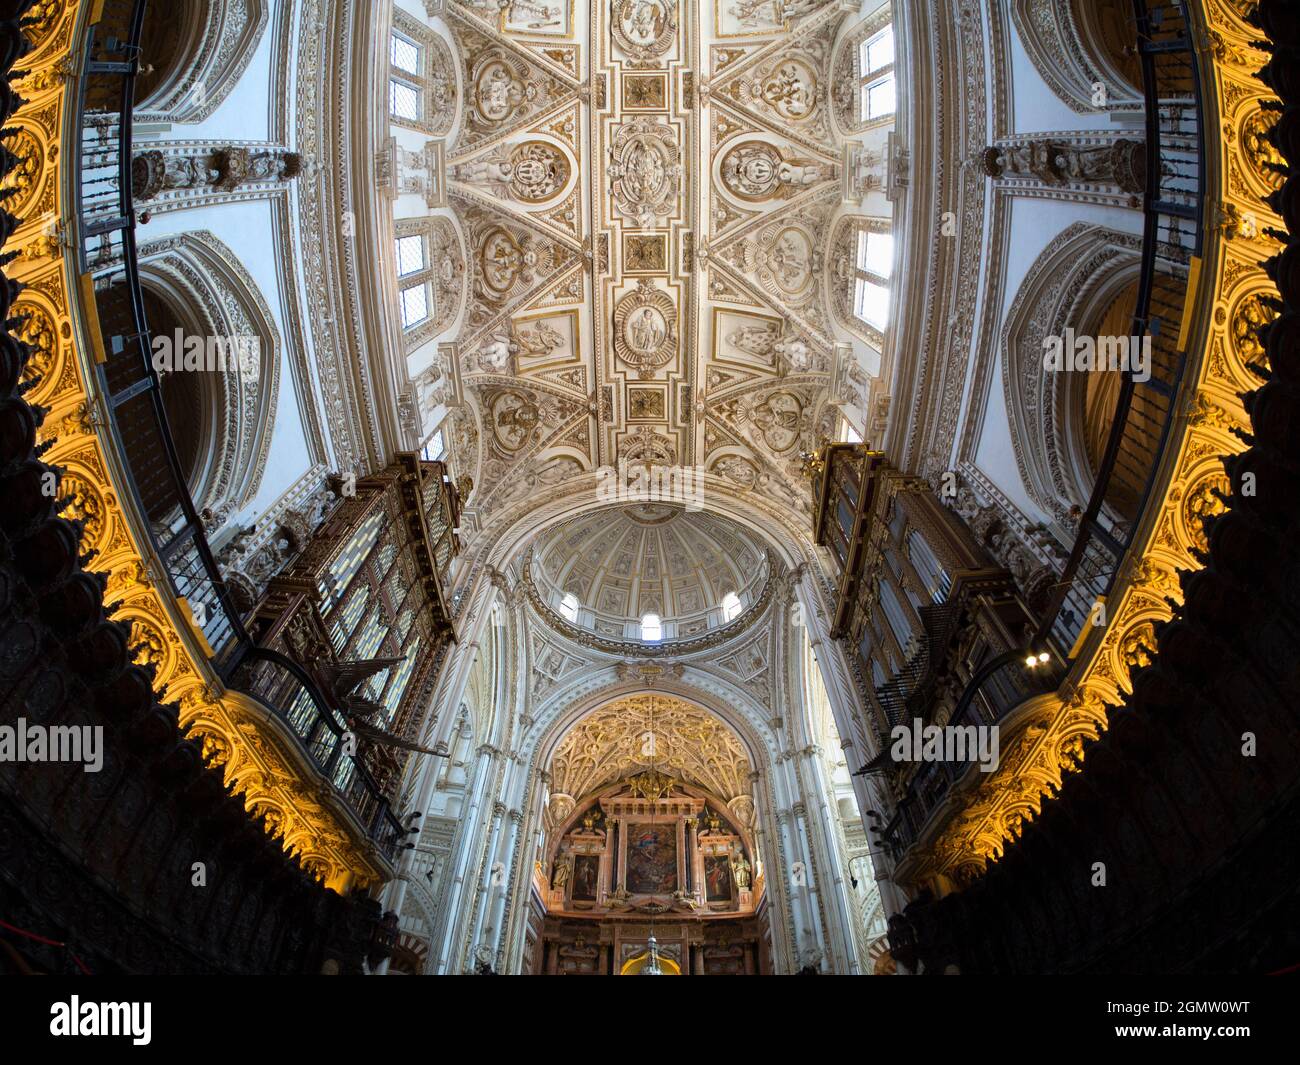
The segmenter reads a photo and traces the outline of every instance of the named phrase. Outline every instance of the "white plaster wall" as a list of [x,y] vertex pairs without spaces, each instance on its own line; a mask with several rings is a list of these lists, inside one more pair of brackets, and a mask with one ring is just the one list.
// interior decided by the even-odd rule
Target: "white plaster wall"
[[1012,199],[1008,224],[1006,266],[1001,285],[1001,309],[991,338],[997,356],[990,361],[990,372],[981,384],[986,391],[986,402],[980,424],[975,462],[978,468],[994,483],[1034,522],[1050,519],[1030,499],[1018,469],[1012,445],[1002,371],[1002,338],[1007,316],[1025,279],[1034,263],[1052,241],[1068,227],[1078,222],[1102,226],[1122,232],[1141,234],[1142,216],[1139,211],[1107,206],[1020,196]]
[[[261,513],[308,471],[311,461],[299,404],[305,399],[299,395],[289,350],[294,341],[285,312],[285,301],[291,296],[282,290],[277,264],[279,255],[274,238],[275,214],[268,199],[230,203],[155,214],[149,224],[138,231],[138,239],[143,243],[189,232],[207,230],[228,246],[251,277],[270,310],[281,340],[279,390],[275,420],[265,470],[255,499],[232,523],[244,524],[253,516]],[[315,402],[308,395],[305,402]]]

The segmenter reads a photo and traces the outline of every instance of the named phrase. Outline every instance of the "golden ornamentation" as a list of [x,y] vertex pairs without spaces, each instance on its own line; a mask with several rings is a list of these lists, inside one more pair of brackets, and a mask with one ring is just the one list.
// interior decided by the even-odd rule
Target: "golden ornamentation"
[[1285,166],[1285,160],[1267,136],[1277,121],[1277,114],[1256,108],[1247,117],[1241,128],[1240,140],[1243,157],[1257,180],[1270,189],[1280,189],[1284,180],[1283,175],[1270,166]]
[[[227,782],[243,797],[248,809],[264,814],[287,851],[328,886],[340,891],[379,884],[392,873],[343,812],[338,800],[321,787],[311,766],[296,763],[264,708],[238,693],[220,691],[216,677],[169,596],[151,579],[144,523],[120,504],[123,493],[114,485],[115,469],[106,459],[114,451],[86,385],[91,373],[90,350],[74,338],[68,322],[70,303],[62,265],[45,256],[18,258],[7,267],[11,277],[28,285],[12,313],[27,320],[18,333],[35,348],[27,377],[40,376],[40,384],[27,397],[49,409],[40,439],[55,441],[43,460],[66,469],[59,493],[74,500],[67,514],[85,521],[83,548],[98,548],[93,568],[108,575],[105,602],[118,605],[116,617],[129,621],[136,660],[156,666],[155,686],[161,698],[180,702],[182,727],[201,740],[205,762],[225,769]],[[42,240],[32,228],[50,212],[59,218],[64,210],[57,164],[63,156],[55,139],[68,98],[61,92],[24,105],[12,122],[21,130],[9,144],[24,160],[7,183],[24,191],[5,205],[22,219],[17,240]],[[50,36],[60,26],[72,26],[81,5],[78,1],[42,0],[29,14],[28,33],[36,47],[21,63],[31,71],[22,93],[32,98],[41,87],[64,89],[70,34]],[[46,241],[43,252],[69,253]]]
[[652,801],[670,797],[677,782],[672,777],[653,769],[649,769],[628,779],[628,788],[631,794]]
[[[1228,482],[1217,459],[1226,452],[1239,452],[1245,446],[1223,429],[1248,422],[1237,394],[1241,389],[1223,361],[1211,357],[1216,345],[1229,343],[1244,363],[1263,362],[1263,352],[1252,330],[1273,316],[1259,303],[1258,293],[1271,290],[1253,249],[1228,241],[1222,229],[1207,231],[1206,263],[1217,263],[1218,273],[1202,276],[1203,291],[1191,297],[1200,311],[1190,335],[1187,394],[1195,396],[1184,435],[1169,442],[1175,453],[1172,475],[1149,506],[1156,516],[1132,547],[1133,561],[1108,597],[1110,623],[1097,641],[1085,644],[1069,698],[1048,696],[1027,713],[1013,734],[1003,736],[1004,757],[999,768],[958,797],[957,809],[905,854],[894,874],[902,883],[929,884],[942,892],[967,883],[1001,855],[1007,843],[1060,786],[1062,775],[1082,768],[1084,743],[1107,727],[1106,706],[1119,704],[1128,685],[1128,669],[1146,661],[1144,647],[1154,647],[1153,623],[1171,616],[1166,599],[1182,600],[1174,570],[1197,566],[1190,549],[1206,547],[1201,519],[1224,509],[1213,490],[1228,491]],[[1216,32],[1234,45],[1207,60],[1221,69],[1201,82],[1208,86],[1224,84],[1224,56],[1250,44],[1245,30],[1212,8],[1207,14]],[[1260,212],[1247,189],[1222,189],[1229,217],[1246,218]],[[1240,148],[1229,139],[1229,155],[1256,150],[1255,169],[1264,149]],[[1236,108],[1208,95],[1205,104],[1225,113]],[[1231,316],[1214,318],[1214,307],[1235,306]],[[1252,294],[1233,305],[1234,294],[1245,286]],[[1267,93],[1262,84],[1251,91],[1262,99]]]
[[1153,652],[1156,642],[1153,624],[1149,621],[1140,623],[1132,628],[1125,634],[1120,643],[1120,655],[1130,670],[1147,667],[1154,659]]
[[552,792],[580,798],[626,777],[640,777],[647,788],[671,786],[677,781],[694,784],[726,799],[749,794],[750,765],[738,738],[719,720],[700,707],[670,696],[642,694],[620,700],[588,714],[569,731],[558,747],[550,765]]

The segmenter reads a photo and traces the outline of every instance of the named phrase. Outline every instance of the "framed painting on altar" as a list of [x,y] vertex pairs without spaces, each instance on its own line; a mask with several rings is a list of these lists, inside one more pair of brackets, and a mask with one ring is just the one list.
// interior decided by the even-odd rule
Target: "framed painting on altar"
[[599,872],[599,855],[584,854],[576,856],[574,865],[571,898],[577,901],[595,901],[596,897]]
[[626,888],[632,894],[669,894],[677,890],[677,830],[675,825],[638,824],[629,827],[627,843]]
[[732,897],[732,879],[729,856],[725,855],[705,855],[704,860],[704,876],[707,901],[713,902],[722,901],[730,901]]

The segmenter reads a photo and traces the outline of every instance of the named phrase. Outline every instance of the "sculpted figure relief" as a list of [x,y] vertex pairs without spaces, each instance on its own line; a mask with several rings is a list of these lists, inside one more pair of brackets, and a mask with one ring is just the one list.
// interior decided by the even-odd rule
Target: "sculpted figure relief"
[[676,309],[670,296],[647,281],[641,281],[635,289],[619,299],[614,311],[614,343],[616,355],[637,369],[643,379],[651,377],[654,371],[669,362],[677,354]]
[[303,171],[302,158],[296,153],[280,150],[258,151],[232,146],[218,149],[199,155],[182,155],[153,150],[138,153],[133,159],[132,178],[134,193],[137,199],[146,200],[172,190],[213,188],[231,192],[245,184],[293,179]]
[[732,331],[726,336],[727,343],[737,350],[760,358],[771,355],[779,335],[779,326],[773,323],[762,325],[746,325]]
[[571,853],[566,851],[556,857],[552,881],[552,890],[562,891],[568,883],[574,866],[574,857]]
[[504,299],[518,279],[530,284],[538,261],[536,252],[525,241],[522,245],[504,228],[494,227],[485,234],[479,254],[477,265],[483,284],[484,294],[495,300]]
[[679,147],[673,128],[650,117],[642,117],[618,127],[611,145],[611,161],[607,169],[615,205],[644,229],[654,226],[659,220],[672,214],[676,207],[682,172]]
[[788,392],[778,391],[772,393],[761,403],[753,409],[752,418],[767,445],[779,454],[788,451],[797,443],[804,425],[803,405],[796,396]]
[[546,358],[566,343],[564,335],[544,321],[539,321],[534,326],[517,329],[515,333],[516,346],[523,355],[530,358]]
[[513,391],[507,391],[498,395],[492,406],[492,425],[498,445],[506,452],[517,452],[531,442],[535,430],[541,422],[541,412],[537,404],[523,394]]
[[633,65],[642,66],[662,56],[671,48],[675,38],[677,15],[675,0],[615,0],[612,7],[611,32],[619,48],[636,61]]
[[1144,191],[1146,180],[1146,152],[1143,143],[1120,138],[1109,145],[1091,146],[1072,145],[1046,140],[991,147],[985,150],[982,160],[985,173],[992,177],[1035,178],[1047,184],[1061,185],[1073,182],[1116,185],[1128,193],[1136,194]]
[[468,93],[474,124],[482,128],[495,129],[527,112],[538,98],[540,90],[538,84],[528,78],[529,72],[525,64],[512,64],[504,53],[490,51],[476,62],[471,73],[471,89]]
[[817,102],[818,84],[815,72],[800,60],[792,59],[779,64],[766,79],[759,82],[754,86],[756,96],[765,102],[783,118],[793,121],[805,119],[813,113]]
[[497,187],[516,199],[529,203],[542,202],[560,193],[568,181],[571,171],[569,160],[559,148],[542,141],[529,141],[515,147],[508,155],[504,147],[486,156],[456,164],[451,168],[454,179],[468,185]]
[[456,164],[452,167],[452,175],[457,180],[469,185],[483,185],[492,184],[509,185],[513,175],[513,167],[509,160],[497,158],[484,158]]
[[498,373],[510,373],[511,358],[517,349],[516,345],[511,343],[509,337],[498,334],[483,344],[476,356],[479,368],[485,372]]
[[787,197],[830,176],[825,167],[810,160],[788,157],[776,146],[761,141],[746,141],[730,149],[724,156],[721,163],[721,178],[728,190],[738,198],[754,202]]

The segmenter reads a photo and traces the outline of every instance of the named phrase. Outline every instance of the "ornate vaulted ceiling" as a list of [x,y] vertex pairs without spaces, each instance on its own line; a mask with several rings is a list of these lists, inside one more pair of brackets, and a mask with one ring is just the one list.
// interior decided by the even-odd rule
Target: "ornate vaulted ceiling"
[[695,705],[665,695],[647,694],[622,699],[583,718],[562,740],[549,763],[551,795],[564,795],[579,801],[598,789],[652,766],[685,782],[699,786],[728,801],[749,796],[751,767],[739,740],[721,721]]
[[738,525],[722,517],[659,504],[645,503],[592,513],[543,533],[533,551],[532,577],[546,601],[558,610],[566,594],[572,595],[579,625],[614,639],[636,638],[640,618],[649,613],[663,617],[669,638],[694,636],[730,621],[722,609],[728,593],[737,595],[739,608],[757,603],[768,576],[765,549]]
[[464,524],[469,535],[515,503],[600,467],[688,466],[702,468],[793,507],[808,507],[799,474],[799,452],[836,431],[835,396],[859,369],[835,317],[837,274],[830,253],[843,209],[843,148],[831,86],[837,33],[850,10],[827,0],[697,3],[674,0],[619,0],[603,3],[448,0],[443,17],[450,29],[460,117],[446,148],[447,201],[466,245],[465,309],[444,342],[436,371],[467,402],[453,409],[450,438],[459,472],[475,479]]

